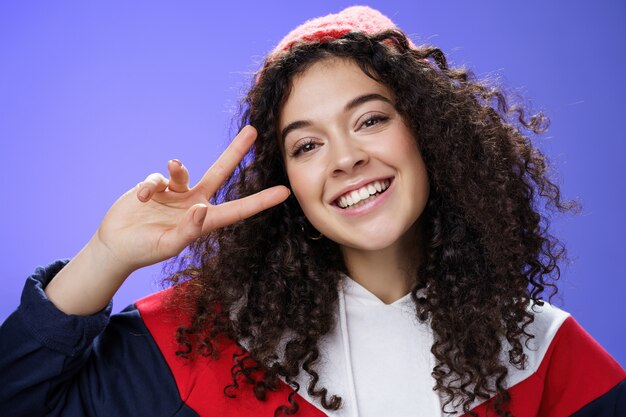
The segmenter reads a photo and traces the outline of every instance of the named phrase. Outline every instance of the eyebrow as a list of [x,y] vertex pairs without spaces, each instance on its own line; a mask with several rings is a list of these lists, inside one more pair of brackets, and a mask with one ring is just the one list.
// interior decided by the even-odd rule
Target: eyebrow
[[[344,112],[347,112],[367,102],[377,100],[385,102],[393,105],[390,99],[380,94],[375,93],[371,93],[356,97],[349,102],[344,106]],[[300,121],[295,121],[287,125],[282,131],[280,135],[283,144],[285,141],[287,136],[291,131],[299,129],[310,126],[313,122],[306,120],[298,120]]]

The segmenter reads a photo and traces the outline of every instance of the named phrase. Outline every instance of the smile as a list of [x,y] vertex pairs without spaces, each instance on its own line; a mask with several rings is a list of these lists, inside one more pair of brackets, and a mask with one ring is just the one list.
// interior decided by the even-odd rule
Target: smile
[[335,201],[336,205],[343,209],[350,208],[355,208],[365,204],[371,199],[383,193],[389,186],[391,182],[389,178],[384,180],[377,180],[365,185],[359,189],[353,190],[341,196]]

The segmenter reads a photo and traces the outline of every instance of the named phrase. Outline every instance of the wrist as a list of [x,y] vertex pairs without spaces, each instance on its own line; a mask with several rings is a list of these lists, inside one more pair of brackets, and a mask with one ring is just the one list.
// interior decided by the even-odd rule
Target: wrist
[[93,314],[99,311],[107,305],[122,284],[132,271],[128,266],[120,262],[108,248],[96,239],[92,238],[81,250],[50,282],[45,289],[46,296],[57,308],[65,313],[84,316]]
[[99,271],[115,280],[120,280],[123,282],[133,272],[137,269],[133,267],[123,260],[107,245],[101,241],[97,231],[77,255],[84,258],[97,267]]

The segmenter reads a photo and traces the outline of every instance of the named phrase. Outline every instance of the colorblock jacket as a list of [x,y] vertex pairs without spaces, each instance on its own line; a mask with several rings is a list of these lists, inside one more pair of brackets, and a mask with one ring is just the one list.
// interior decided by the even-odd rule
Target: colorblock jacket
[[[95,315],[84,317],[65,315],[46,299],[43,288],[68,261],[58,261],[44,268],[40,268],[27,280],[19,307],[0,328],[0,416],[149,416],[153,417],[228,416],[273,416],[275,408],[286,404],[291,388],[284,383],[263,402],[256,399],[249,387],[244,384],[233,392],[236,398],[224,396],[224,388],[231,383],[232,355],[240,352],[235,343],[227,344],[218,360],[206,359],[191,361],[180,358],[174,353],[179,349],[173,336],[183,318],[164,313],[163,302],[168,290],[151,295],[109,318],[111,304]],[[573,415],[577,417],[626,417],[626,372],[568,314],[552,307],[536,319],[537,348],[528,353],[530,366],[523,370],[511,368],[510,391],[512,397],[511,412],[517,417],[556,417]],[[304,393],[296,397],[300,407],[297,416],[357,415],[355,411],[327,412]],[[490,400],[476,405],[472,410],[484,417]],[[393,402],[394,398],[381,398],[382,402]]]

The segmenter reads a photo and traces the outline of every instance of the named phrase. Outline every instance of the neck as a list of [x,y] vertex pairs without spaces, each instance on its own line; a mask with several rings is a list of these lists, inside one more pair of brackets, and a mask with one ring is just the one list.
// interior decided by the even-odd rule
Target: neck
[[418,222],[402,237],[390,246],[377,250],[364,250],[346,247],[342,247],[342,253],[349,276],[385,303],[390,304],[406,295],[415,287],[417,279],[416,274],[421,258],[420,232]]

